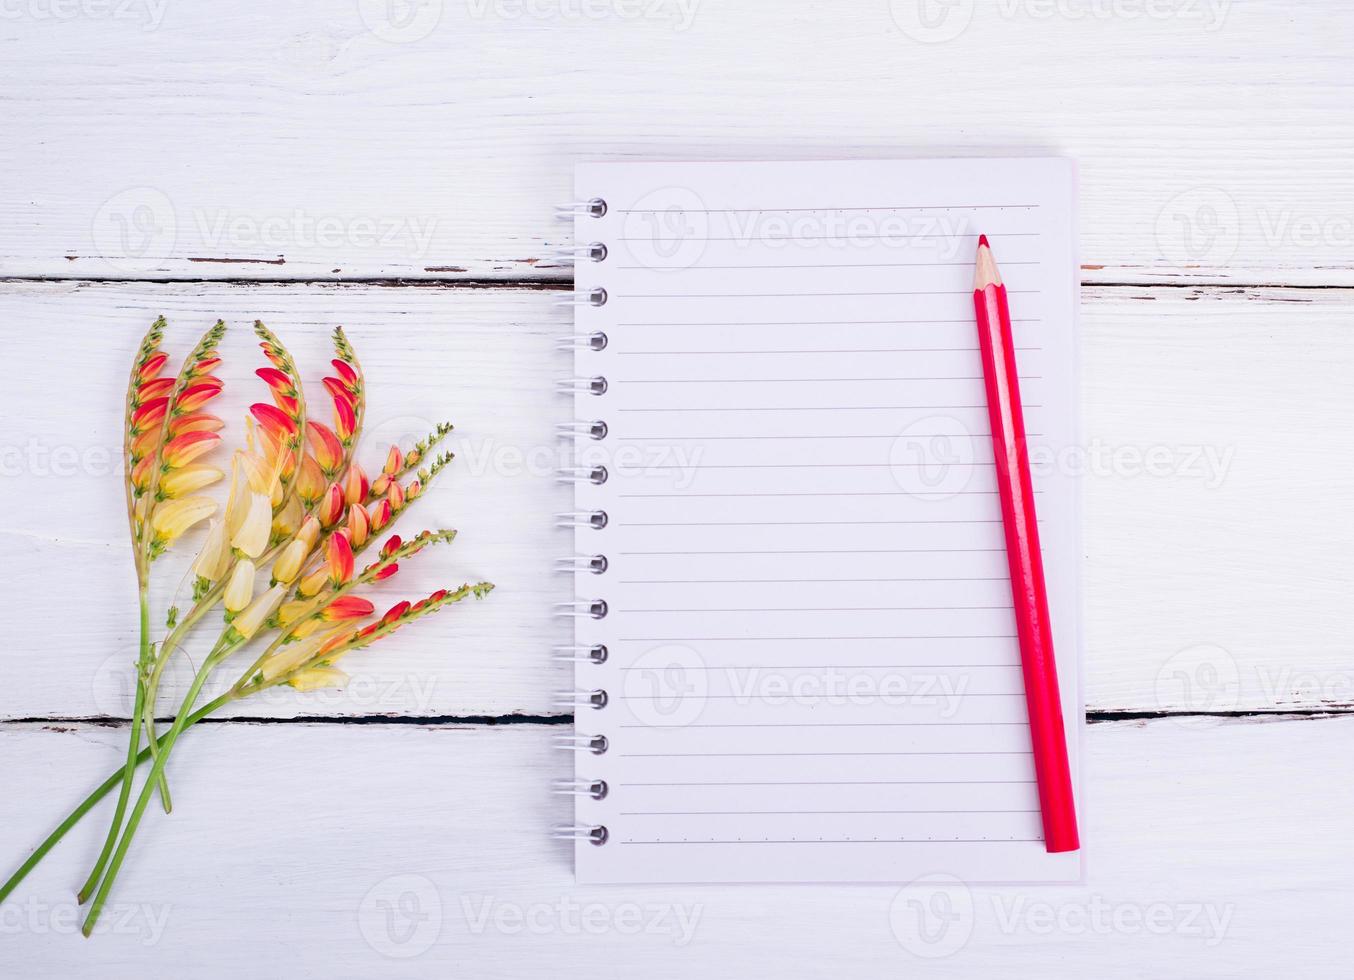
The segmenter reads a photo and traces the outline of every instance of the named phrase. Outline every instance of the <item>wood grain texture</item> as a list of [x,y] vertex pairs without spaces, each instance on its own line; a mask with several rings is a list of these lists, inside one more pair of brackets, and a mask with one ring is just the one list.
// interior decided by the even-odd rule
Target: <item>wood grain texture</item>
[[[370,432],[387,439],[424,431],[443,416],[455,420],[458,460],[405,526],[458,526],[461,538],[410,563],[381,593],[392,598],[484,576],[500,586],[492,596],[423,624],[349,662],[354,681],[345,693],[280,694],[237,706],[249,716],[486,715],[552,712],[551,690],[569,683],[549,662],[548,647],[566,636],[548,608],[568,587],[549,571],[548,558],[570,544],[551,524],[570,496],[551,476],[559,455],[553,429],[565,406],[550,393],[550,380],[567,367],[551,339],[567,327],[555,293],[540,290],[301,285],[13,283],[0,287],[0,316],[6,361],[20,367],[0,394],[0,482],[11,505],[1,531],[0,593],[9,638],[1,653],[0,718],[126,717],[132,700],[127,670],[135,638],[134,590],[115,466],[118,416],[128,352],[155,313],[169,315],[179,351],[216,315],[236,326],[228,341],[226,414],[238,438],[244,405],[262,395],[248,323],[261,316],[282,335],[308,370],[324,366],[331,325],[345,324],[364,361],[370,384]],[[1354,442],[1354,293],[1338,290],[1086,288],[1083,309],[1084,437],[1082,451],[1051,463],[1084,473],[1085,690],[1091,711],[1206,711],[1345,708],[1354,704],[1348,649],[1354,616],[1346,599],[1354,568],[1354,529],[1346,515],[1354,463],[1343,448]],[[179,658],[166,687],[166,711],[187,681],[190,663]],[[180,580],[172,568],[156,569],[161,609]]]
[[1348,165],[1354,141],[1345,41],[1354,25],[1349,4],[1184,0],[1159,4],[967,2],[922,8],[915,0],[828,5],[804,0],[433,0],[413,6],[339,0],[284,6],[255,0],[226,7],[123,0],[111,4],[18,4],[0,23],[4,189],[0,189],[0,275],[183,278],[566,277],[549,259],[550,247],[569,243],[551,208],[570,194],[573,161],[602,158],[760,158],[1057,152],[1074,156],[1081,167],[1082,257],[1086,281],[1354,284],[1354,177]]
[[[655,977],[764,975],[1105,976],[1345,975],[1340,937],[1353,908],[1354,846],[1346,829],[1354,795],[1347,780],[1331,779],[1354,751],[1354,718],[1280,723],[1230,722],[1203,732],[1169,721],[1098,724],[1087,729],[1089,878],[1083,887],[990,888],[924,880],[912,887],[576,886],[569,851],[546,836],[569,812],[547,785],[564,770],[544,728],[230,724],[190,733],[172,764],[177,807],[170,818],[151,810],[111,900],[105,933],[81,941],[71,894],[96,852],[106,808],[78,827],[0,910],[0,963],[10,976],[254,975],[266,961],[268,975],[350,978],[374,976]],[[14,790],[0,796],[5,868],[11,867],[120,756],[122,729],[0,725],[0,766]]]

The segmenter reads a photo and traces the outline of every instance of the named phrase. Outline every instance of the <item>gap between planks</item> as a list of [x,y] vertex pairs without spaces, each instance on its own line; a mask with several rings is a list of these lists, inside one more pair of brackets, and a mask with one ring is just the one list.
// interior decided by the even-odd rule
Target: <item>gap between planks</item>
[[[417,278],[388,277],[276,278],[269,277],[193,278],[161,277],[108,277],[45,275],[41,276],[0,276],[0,285],[61,284],[100,286],[153,286],[316,287],[337,287],[418,288],[460,290],[568,291],[574,287],[573,277],[482,279]],[[1214,282],[1199,279],[1183,278],[1175,281],[1148,283],[1082,280],[1079,285],[1084,289],[1098,289],[1195,290],[1213,292],[1243,292],[1251,290],[1349,291],[1353,286],[1337,284],[1303,284],[1278,281]]]
[[[537,725],[555,727],[573,725],[573,714],[442,715],[432,716],[396,716],[379,714],[340,717],[300,715],[288,718],[264,716],[241,716],[204,719],[197,724],[218,726],[239,725],[359,725],[444,727]],[[1211,719],[1261,722],[1298,721],[1347,717],[1354,708],[1313,708],[1285,710],[1240,710],[1209,712],[1174,711],[1096,710],[1084,713],[1087,725],[1177,719],[1182,721]],[[30,726],[79,725],[110,728],[125,728],[130,719],[102,716],[78,717],[32,717],[0,719],[0,726]],[[157,718],[158,723],[169,724],[173,718]]]

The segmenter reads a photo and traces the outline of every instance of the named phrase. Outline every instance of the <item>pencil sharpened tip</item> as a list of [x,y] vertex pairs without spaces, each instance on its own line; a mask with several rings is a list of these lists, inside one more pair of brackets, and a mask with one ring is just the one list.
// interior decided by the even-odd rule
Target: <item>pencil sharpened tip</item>
[[980,234],[978,242],[979,247],[990,247],[986,234]]

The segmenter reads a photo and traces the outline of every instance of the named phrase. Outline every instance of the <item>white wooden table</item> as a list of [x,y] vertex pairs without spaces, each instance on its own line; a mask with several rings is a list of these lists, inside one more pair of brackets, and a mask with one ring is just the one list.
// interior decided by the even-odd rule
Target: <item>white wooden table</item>
[[[136,616],[115,465],[118,403],[129,350],[158,312],[187,335],[219,316],[240,327],[262,317],[313,365],[331,325],[344,323],[369,369],[373,429],[396,437],[444,415],[456,421],[459,461],[423,515],[463,533],[420,574],[498,582],[493,597],[370,651],[346,693],[267,698],[193,731],[172,768],[176,813],[150,812],[99,937],[81,941],[72,893],[96,852],[107,810],[79,827],[0,910],[0,973],[6,976],[617,976],[764,975],[1123,976],[1348,975],[1343,936],[1354,908],[1349,760],[1354,752],[1354,519],[1354,113],[1350,80],[1354,11],[1347,4],[1188,0],[813,3],[808,0],[455,0],[202,4],[148,0],[15,0],[0,7],[0,352],[7,377],[0,389],[0,624],[0,856],[7,872],[122,757]],[[565,591],[547,561],[563,542],[549,521],[566,496],[551,480],[559,293],[571,274],[545,257],[567,232],[550,217],[579,158],[926,155],[1013,150],[1067,152],[1081,163],[1083,305],[1088,884],[1077,888],[587,887],[573,885],[569,852],[546,838],[568,810],[548,789],[564,763],[548,742],[570,720],[552,708],[549,603]],[[253,370],[247,329],[227,341],[231,383]],[[906,928],[914,900],[935,916],[932,943]]]

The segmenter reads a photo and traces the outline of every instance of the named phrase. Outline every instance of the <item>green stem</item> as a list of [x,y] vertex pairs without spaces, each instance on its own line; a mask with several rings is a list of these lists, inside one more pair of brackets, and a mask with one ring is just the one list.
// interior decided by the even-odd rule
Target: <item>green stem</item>
[[154,783],[163,770],[178,737],[186,725],[190,712],[207,678],[221,660],[234,647],[219,645],[206,659],[201,669],[197,672],[175,720],[160,746],[160,752],[138,798],[97,893],[82,928],[83,934],[87,937],[91,934],[122,864],[154,789]]
[[[66,834],[91,809],[123,781],[125,772],[123,767],[113,773],[82,802],[65,819],[38,847],[11,877],[0,888],[0,904],[5,900],[39,862]],[[223,695],[190,715],[185,727],[190,726],[211,714],[232,700],[229,695]],[[151,756],[150,746],[140,751],[136,758],[138,765]]]
[[78,894],[78,900],[81,904],[89,897],[111,854],[119,833],[131,791],[140,742],[140,726],[136,721],[142,714],[146,689],[143,676],[143,671],[149,655],[149,610],[147,593],[144,581],[140,589],[140,642],[136,670],[136,688],[126,761],[124,766],[121,790],[103,847],[92,871]]
[[[168,635],[157,652],[155,662],[145,683],[146,687],[142,714],[136,717],[136,723],[144,725],[152,758],[158,755],[159,740],[155,732],[155,710],[161,676],[173,652],[186,634],[214,605],[219,592],[213,590],[201,599]],[[167,778],[162,771],[159,782],[165,813],[172,812],[172,802],[168,795]]]

